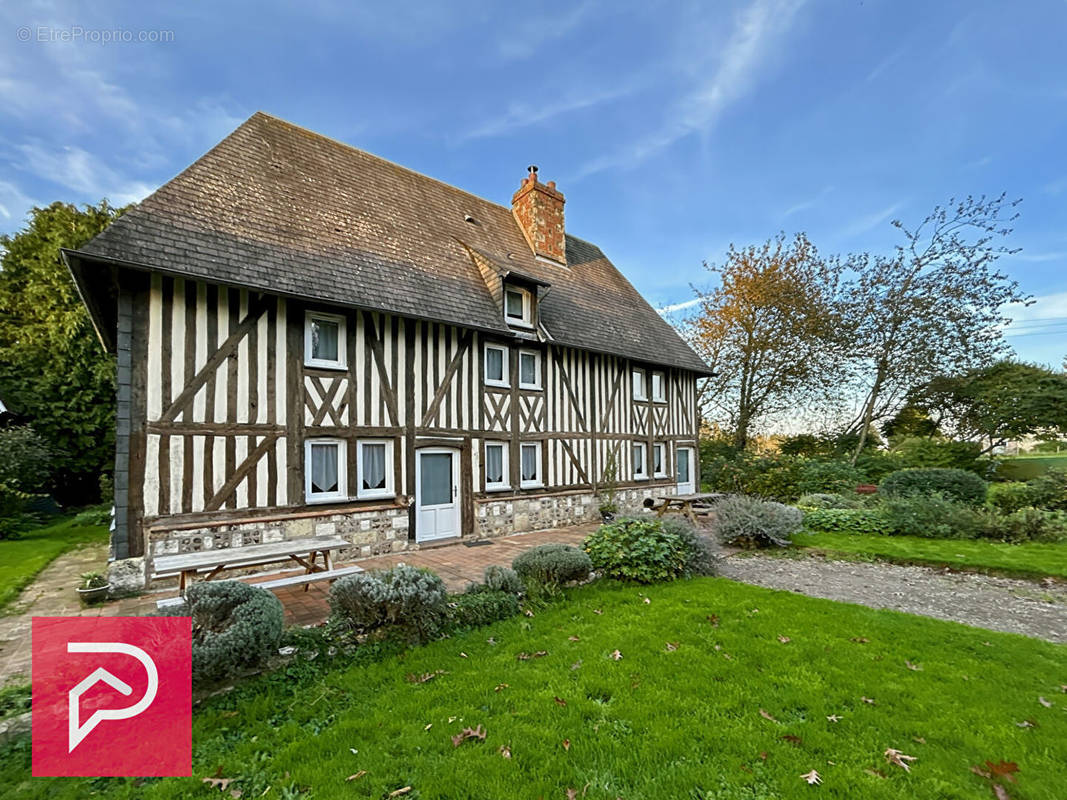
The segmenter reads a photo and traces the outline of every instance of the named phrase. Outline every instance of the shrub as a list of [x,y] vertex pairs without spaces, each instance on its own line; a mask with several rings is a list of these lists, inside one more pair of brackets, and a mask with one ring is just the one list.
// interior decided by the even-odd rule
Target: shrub
[[1012,543],[1035,542],[1058,542],[1067,541],[1067,513],[1056,511],[1049,511],[1032,508],[1023,508],[1008,514],[986,514],[986,528],[982,531],[982,536]]
[[849,495],[825,493],[814,493],[801,496],[795,505],[803,508],[820,509],[855,509],[862,506],[863,500],[857,494]]
[[457,627],[479,627],[515,616],[521,612],[516,594],[492,589],[459,595],[454,598],[451,610],[452,620]]
[[885,500],[884,507],[893,535],[900,535],[944,539],[972,539],[981,535],[987,523],[983,515],[971,506],[935,494],[892,497]]
[[713,575],[717,572],[719,556],[717,544],[711,537],[698,530],[686,521],[678,517],[668,517],[660,520],[664,531],[676,536],[682,541],[686,554],[683,572],[684,577]]
[[814,493],[837,493],[854,490],[855,486],[863,480],[863,475],[860,470],[843,460],[837,461],[801,461],[797,463],[798,475],[796,490],[798,495]]
[[973,473],[958,469],[922,468],[901,470],[890,474],[880,483],[879,490],[883,495],[900,497],[907,496],[940,494],[946,498],[978,506],[985,502],[988,489],[986,482]]
[[1002,513],[1010,513],[1026,507],[1035,505],[1035,493],[1030,485],[1025,482],[991,483],[988,488],[988,501],[991,506]]
[[4,484],[13,489],[25,492],[36,492],[46,488],[51,472],[52,457],[48,447],[44,440],[29,426],[17,426],[6,428],[0,428],[0,451],[4,457],[0,461],[0,484]]
[[802,527],[803,511],[776,502],[740,495],[725,498],[715,505],[715,528],[720,538],[724,543],[747,547],[770,545],[787,546],[790,542],[790,537]]
[[1047,472],[1027,482],[1032,494],[1032,505],[1049,510],[1067,510],[1067,470],[1056,467],[1050,467]]
[[357,634],[396,633],[409,641],[419,643],[428,641],[438,635],[447,616],[447,591],[441,578],[431,571],[402,564],[390,569],[344,576],[332,584],[329,595],[332,621],[339,627],[346,628]]
[[522,581],[513,569],[497,565],[490,565],[485,568],[483,575],[483,581],[485,586],[494,591],[501,591],[518,596],[524,593],[524,587]]
[[529,549],[520,554],[513,560],[512,566],[529,591],[532,583],[551,592],[564,584],[574,581],[586,580],[592,568],[589,556],[583,551],[569,545],[561,544],[546,544]]
[[836,508],[816,508],[806,512],[804,516],[804,524],[806,528],[816,531],[833,532],[852,534],[889,535],[892,531],[891,523],[882,511],[874,509]]
[[863,476],[863,481],[871,483],[878,483],[886,475],[909,466],[901,454],[890,451],[874,450],[866,450],[856,459],[856,467]]
[[622,518],[601,526],[584,541],[584,547],[594,568],[611,578],[649,583],[677,578],[684,573],[688,554],[686,545],[678,535],[666,531],[659,519]]
[[907,468],[938,468],[967,470],[983,476],[989,468],[990,461],[980,458],[981,446],[976,443],[925,437],[913,437],[905,439],[894,446],[892,451],[900,457]]
[[186,589],[185,604],[167,609],[166,614],[174,616],[190,616],[192,620],[192,677],[194,684],[210,683],[230,676],[241,669],[255,669],[263,665],[276,651],[282,635],[284,615],[282,603],[269,591],[236,580],[196,582]]

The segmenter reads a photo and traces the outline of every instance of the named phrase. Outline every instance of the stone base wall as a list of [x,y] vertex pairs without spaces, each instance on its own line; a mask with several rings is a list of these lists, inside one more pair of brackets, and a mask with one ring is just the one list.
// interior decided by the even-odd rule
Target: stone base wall
[[[600,517],[599,509],[600,497],[593,493],[570,493],[529,497],[509,497],[496,500],[489,498],[477,502],[475,534],[478,538],[505,535],[511,533],[556,528],[598,521]],[[619,515],[634,514],[642,512],[644,499],[676,492],[675,486],[619,489],[615,498]]]

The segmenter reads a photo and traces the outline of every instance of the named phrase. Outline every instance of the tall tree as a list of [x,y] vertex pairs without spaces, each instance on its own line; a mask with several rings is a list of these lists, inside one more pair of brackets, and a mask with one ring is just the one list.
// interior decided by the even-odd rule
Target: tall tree
[[845,317],[852,325],[854,367],[864,400],[849,429],[860,435],[853,462],[862,450],[872,424],[892,415],[904,401],[908,389],[938,375],[959,373],[993,362],[1007,351],[1000,328],[1009,321],[1001,311],[1006,304],[1028,301],[1015,282],[993,268],[1000,255],[1011,252],[997,242],[1008,235],[1018,201],[1006,202],[1004,195],[990,200],[983,196],[939,206],[916,228],[908,228],[898,221],[893,222],[905,239],[892,256],[861,254],[850,257],[849,265],[858,277],[845,289]]
[[835,304],[840,275],[839,263],[823,259],[805,235],[799,234],[789,241],[782,234],[763,244],[738,249],[731,245],[722,267],[704,265],[719,277],[719,286],[701,295],[698,315],[687,321],[685,331],[695,349],[718,373],[702,385],[701,398],[706,415],[727,420],[733,432],[733,445],[739,449],[748,444],[751,426],[760,419],[806,400],[833,382],[839,328]]
[[61,502],[78,503],[93,502],[99,495],[100,476],[113,471],[115,386],[113,359],[104,353],[71,278],[60,257],[60,248],[78,248],[107,227],[122,211],[103,202],[80,209],[70,204],[57,202],[45,208],[33,208],[28,225],[14,236],[0,236],[0,395],[13,412],[25,418],[47,443],[53,459],[54,492]]
[[928,412],[958,438],[982,443],[984,455],[1011,440],[1033,435],[1049,438],[1067,435],[1067,375],[1035,365],[1005,360],[955,376],[939,376],[914,390],[911,395],[914,404]]

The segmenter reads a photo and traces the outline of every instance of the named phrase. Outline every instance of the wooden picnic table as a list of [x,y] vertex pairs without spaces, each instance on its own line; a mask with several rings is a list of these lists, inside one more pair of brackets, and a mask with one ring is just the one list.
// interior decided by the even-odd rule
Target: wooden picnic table
[[657,508],[657,517],[661,517],[670,512],[683,514],[694,525],[699,525],[695,509],[709,506],[726,495],[719,493],[691,493],[689,494],[663,495],[656,498],[661,503]]
[[292,561],[305,568],[307,575],[322,572],[333,572],[332,551],[352,546],[349,541],[336,536],[316,536],[283,541],[274,543],[215,549],[155,557],[154,562],[154,578],[179,575],[179,592],[183,595],[188,584],[198,573],[206,572],[205,580],[211,580],[225,570]]

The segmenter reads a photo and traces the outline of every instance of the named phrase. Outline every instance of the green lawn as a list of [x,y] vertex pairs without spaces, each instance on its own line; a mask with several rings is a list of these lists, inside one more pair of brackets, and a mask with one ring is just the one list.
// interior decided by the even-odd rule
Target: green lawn
[[1067,579],[1067,543],[1035,543],[1013,544],[982,540],[958,540],[928,539],[916,537],[850,534],[831,532],[805,533],[794,535],[793,542],[802,547],[903,563],[927,564],[974,570],[988,570],[1029,577],[1053,576]]
[[1067,454],[1056,454],[1028,455],[1005,458],[1001,461],[997,469],[997,474],[1004,479],[1020,481],[1029,480],[1043,474],[1052,466],[1067,470]]
[[[246,798],[385,798],[408,786],[403,798],[566,798],[568,789],[593,800],[835,798],[990,798],[993,792],[969,769],[988,760],[1018,763],[1018,786],[1010,796],[1030,800],[1062,800],[1067,756],[1067,648],[1032,639],[748,586],[721,579],[698,579],[648,588],[602,584],[570,592],[570,600],[530,618],[517,618],[374,663],[348,665],[329,672],[292,668],[208,701],[194,715],[194,777],[142,782],[126,779],[30,779],[27,743],[0,752],[0,796],[146,798],[226,797],[235,788]],[[910,772],[886,762],[887,747],[915,757]],[[222,794],[200,782],[206,775],[236,779]],[[468,727],[486,734],[453,747],[452,737]],[[800,776],[814,769],[823,777],[821,787],[809,786]],[[438,673],[424,684],[405,677]]]
[[50,525],[22,533],[17,539],[0,540],[0,609],[15,599],[20,591],[48,564],[58,556],[74,547],[82,544],[107,541],[108,531],[106,526],[87,526],[79,524],[72,517]]

